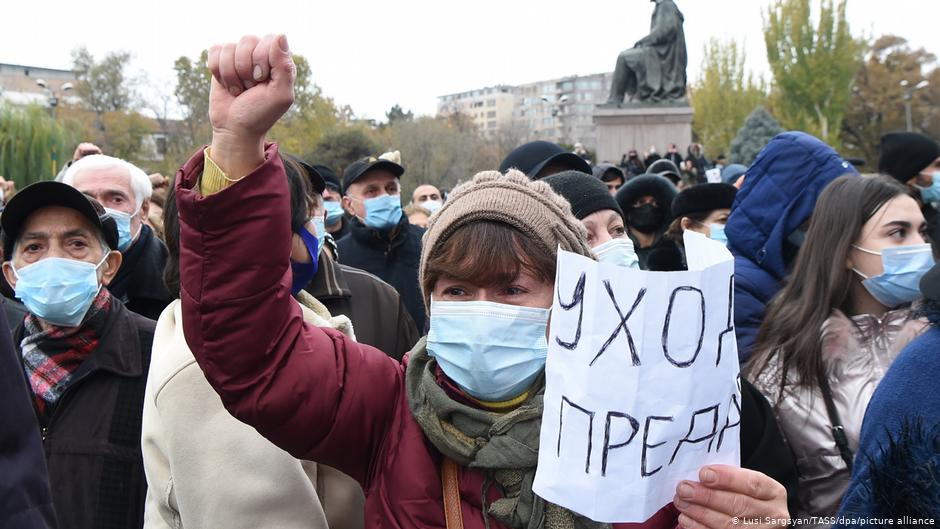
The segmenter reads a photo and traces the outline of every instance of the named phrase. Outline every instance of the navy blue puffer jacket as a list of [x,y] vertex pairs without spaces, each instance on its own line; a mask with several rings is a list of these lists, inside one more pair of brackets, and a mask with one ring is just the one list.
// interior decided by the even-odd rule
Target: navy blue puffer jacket
[[788,237],[810,218],[819,195],[830,182],[845,174],[857,174],[855,168],[843,159],[829,146],[811,135],[801,132],[786,132],[778,135],[767,144],[747,171],[744,185],[737,195],[726,229],[730,249],[735,257],[735,322],[740,360],[743,364],[750,356],[764,314],[765,306],[780,289],[789,269],[788,254],[784,250]]

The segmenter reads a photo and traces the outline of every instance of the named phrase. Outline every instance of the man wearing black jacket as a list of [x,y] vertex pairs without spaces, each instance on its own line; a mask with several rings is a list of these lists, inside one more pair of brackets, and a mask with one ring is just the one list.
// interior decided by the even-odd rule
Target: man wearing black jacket
[[422,245],[421,238],[425,230],[410,224],[401,207],[401,187],[399,179],[404,172],[404,168],[393,161],[368,157],[352,163],[344,172],[342,206],[352,218],[350,234],[337,242],[339,263],[369,272],[390,284],[397,290],[420,332],[424,331],[426,317],[423,299],[418,279],[418,269]]
[[113,217],[98,204],[70,186],[57,182],[40,182],[29,186],[13,197],[0,217],[3,232],[4,276],[29,312],[13,333],[13,344],[20,363],[18,374],[26,380],[42,439],[55,513],[60,526],[77,529],[113,527],[132,529],[142,527],[146,487],[140,443],[143,401],[155,323],[128,310],[107,288],[122,265],[117,225]]

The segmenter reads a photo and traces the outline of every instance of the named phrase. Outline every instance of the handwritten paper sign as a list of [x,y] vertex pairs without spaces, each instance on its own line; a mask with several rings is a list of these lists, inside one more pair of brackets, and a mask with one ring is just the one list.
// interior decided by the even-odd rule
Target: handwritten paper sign
[[[695,272],[649,272],[600,263],[576,254],[560,251],[549,339],[544,412],[534,490],[540,497],[599,522],[644,522],[672,500],[679,480],[694,479],[703,465],[717,463],[739,466],[740,436],[740,392],[738,384],[738,359],[733,323],[733,261],[728,259]],[[703,237],[691,242],[709,247],[718,244]]]

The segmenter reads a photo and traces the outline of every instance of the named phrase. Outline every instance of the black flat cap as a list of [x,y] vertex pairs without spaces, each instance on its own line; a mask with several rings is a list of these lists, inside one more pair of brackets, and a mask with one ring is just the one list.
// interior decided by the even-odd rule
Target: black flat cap
[[392,161],[371,157],[365,157],[354,162],[347,167],[344,172],[342,191],[345,194],[350,185],[357,181],[362,175],[370,171],[380,169],[385,170],[393,174],[396,178],[400,178],[405,171],[402,166]]
[[880,142],[880,156],[878,164],[878,171],[891,176],[903,184],[917,175],[940,156],[940,144],[925,135],[911,132],[894,132],[883,135]]
[[500,164],[499,171],[504,173],[513,168],[523,172],[531,179],[536,179],[540,171],[549,164],[557,164],[571,170],[579,171],[586,174],[592,174],[591,166],[579,156],[566,150],[554,143],[540,140],[523,144],[512,151]]
[[299,157],[294,155],[287,154],[285,155],[302,167],[307,175],[313,189],[318,195],[324,192],[326,185],[325,180],[320,172],[316,168],[316,167]]
[[321,164],[314,164],[313,166],[316,171],[320,174],[324,181],[326,186],[336,191],[339,191],[341,187],[341,182],[339,177],[335,171],[329,167]]
[[76,210],[101,232],[110,249],[118,249],[118,236],[116,222],[97,201],[88,197],[70,185],[53,181],[44,181],[29,185],[12,197],[0,216],[0,226],[3,232],[3,248],[5,261],[12,259],[14,245],[28,217],[41,208],[52,206],[59,206]]
[[708,183],[693,186],[685,189],[678,193],[672,204],[672,217],[677,218],[692,213],[712,211],[719,209],[731,209],[737,190],[733,185],[722,183]]
[[609,192],[605,184],[592,176],[576,171],[566,171],[543,178],[543,181],[549,184],[555,192],[564,197],[570,203],[573,215],[580,220],[598,211],[607,209],[615,211],[623,218],[623,212]]

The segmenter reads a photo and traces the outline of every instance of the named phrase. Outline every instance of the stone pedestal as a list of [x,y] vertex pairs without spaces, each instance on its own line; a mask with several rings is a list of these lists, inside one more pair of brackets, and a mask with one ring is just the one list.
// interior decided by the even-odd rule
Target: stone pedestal
[[655,145],[659,154],[666,153],[668,144],[675,143],[682,154],[692,141],[692,108],[686,105],[678,106],[655,106],[625,105],[621,107],[598,106],[593,115],[597,136],[597,161],[617,164],[630,149],[636,149],[642,159],[644,153],[651,145]]

